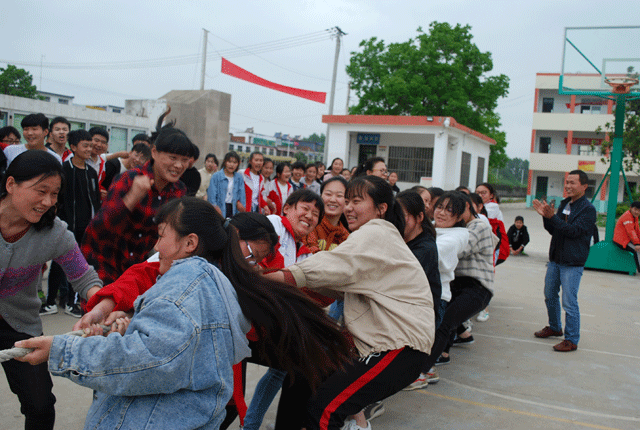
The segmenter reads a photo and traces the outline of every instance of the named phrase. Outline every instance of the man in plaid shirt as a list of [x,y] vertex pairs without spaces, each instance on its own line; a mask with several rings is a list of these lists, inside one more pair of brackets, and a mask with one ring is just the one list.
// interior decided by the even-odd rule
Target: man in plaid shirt
[[186,187],[179,179],[186,169],[193,150],[193,145],[184,133],[171,127],[161,132],[152,151],[152,160],[139,168],[124,172],[118,181],[112,185],[99,211],[91,221],[85,232],[81,249],[87,260],[95,269],[105,285],[114,281],[131,265],[144,261],[156,243],[158,234],[153,218],[161,205],[172,198],[179,198],[186,195]]

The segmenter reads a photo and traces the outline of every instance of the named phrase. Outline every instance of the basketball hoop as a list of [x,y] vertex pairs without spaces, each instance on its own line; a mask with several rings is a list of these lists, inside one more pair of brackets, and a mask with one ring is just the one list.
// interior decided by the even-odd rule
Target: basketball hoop
[[631,87],[639,83],[639,79],[630,77],[614,77],[610,78],[605,78],[604,82],[612,87],[611,92],[615,94],[627,94],[631,91]]

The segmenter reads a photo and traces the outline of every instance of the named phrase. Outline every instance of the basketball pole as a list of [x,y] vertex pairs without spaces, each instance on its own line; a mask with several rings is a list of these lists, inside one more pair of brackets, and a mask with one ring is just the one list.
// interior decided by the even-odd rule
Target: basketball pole
[[614,134],[613,144],[611,154],[611,173],[609,187],[609,195],[607,205],[607,216],[605,238],[606,242],[613,242],[616,219],[617,200],[620,176],[622,165],[622,149],[624,126],[626,106],[626,94],[618,94],[616,100]]

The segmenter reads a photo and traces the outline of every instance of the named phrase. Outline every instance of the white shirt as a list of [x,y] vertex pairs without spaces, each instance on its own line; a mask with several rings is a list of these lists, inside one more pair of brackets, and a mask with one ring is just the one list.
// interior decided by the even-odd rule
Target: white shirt
[[[20,154],[27,151],[26,144],[17,144],[15,145],[9,145],[4,149],[4,153],[7,159],[7,167],[9,166],[12,160]],[[54,151],[49,148],[44,148],[51,154],[55,156],[58,161],[62,164],[62,160],[60,156]]]
[[233,194],[234,176],[230,177],[229,177],[225,175],[228,181],[228,186],[226,195],[225,200],[225,204],[229,204],[233,203]]
[[255,208],[257,208],[259,204],[260,179],[260,175],[259,174],[255,174],[252,172],[250,172],[250,176],[253,184],[252,191],[252,195],[251,208],[252,212]]

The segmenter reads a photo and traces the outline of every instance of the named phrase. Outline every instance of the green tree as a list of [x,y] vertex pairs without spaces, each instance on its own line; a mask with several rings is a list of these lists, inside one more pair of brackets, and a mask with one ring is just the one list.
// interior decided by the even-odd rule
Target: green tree
[[297,162],[298,161],[305,163],[303,164],[308,164],[308,159],[307,155],[303,152],[302,151],[298,151],[293,155]]
[[315,133],[313,133],[313,134],[307,137],[302,139],[303,141],[314,142],[320,142],[324,144],[325,142],[326,137],[324,133],[322,133],[319,135]]
[[436,116],[452,116],[459,122],[496,140],[496,145],[491,145],[490,167],[503,167],[508,159],[505,153],[506,142],[505,133],[500,131],[500,117],[495,111],[499,98],[508,95],[509,79],[506,75],[487,75],[493,68],[491,53],[482,51],[472,42],[471,27],[432,22],[427,34],[419,27],[417,37],[406,42],[387,44],[375,37],[360,42],[361,52],[352,52],[350,62],[346,70],[351,79],[351,87],[358,98],[358,104],[349,108],[350,114]]
[[30,73],[25,70],[9,64],[6,68],[0,68],[0,93],[14,96],[37,99],[36,86],[32,84],[32,77]]
[[[640,100],[638,99],[626,102],[625,120],[622,147],[624,155],[622,165],[623,169],[627,172],[635,172],[640,174]],[[612,147],[615,124],[612,122],[607,122],[604,127],[598,127],[595,133],[607,133],[611,136],[609,141],[603,141],[600,148],[603,154],[607,154]],[[610,162],[610,156],[603,156],[602,162]],[[595,148],[594,143],[591,148]]]

